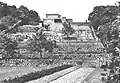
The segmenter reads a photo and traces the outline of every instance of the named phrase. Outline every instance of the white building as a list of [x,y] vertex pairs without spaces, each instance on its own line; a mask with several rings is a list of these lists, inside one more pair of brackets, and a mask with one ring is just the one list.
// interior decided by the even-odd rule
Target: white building
[[[76,37],[78,41],[83,41],[94,40],[93,34],[91,33],[93,33],[91,28],[90,27],[90,23],[88,22],[73,22],[73,20],[72,19],[68,19],[65,17],[61,17],[61,15],[57,14],[46,14],[46,18],[43,19],[43,23],[47,25],[51,25],[49,26],[49,30],[52,34],[52,30],[55,34],[54,35],[63,33],[62,32],[62,30],[64,27],[62,23],[62,22],[66,21],[70,23],[71,27],[73,27],[73,28],[75,31],[75,33],[69,36],[74,37]],[[62,36],[61,34],[60,36]]]
[[51,28],[48,30],[56,31],[57,32],[61,31],[63,27],[61,17],[59,14],[46,14],[46,18],[43,19],[43,23],[47,25],[51,25],[49,27]]

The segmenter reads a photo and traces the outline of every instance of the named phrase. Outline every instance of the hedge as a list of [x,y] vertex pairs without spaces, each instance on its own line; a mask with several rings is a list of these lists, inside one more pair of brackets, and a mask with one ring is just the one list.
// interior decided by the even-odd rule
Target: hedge
[[24,75],[20,77],[14,77],[16,78],[6,80],[6,79],[1,82],[4,83],[23,83],[33,80],[46,76],[54,73],[62,70],[73,66],[74,65],[64,65],[62,66],[61,66],[53,68],[40,71],[30,73],[26,75]]

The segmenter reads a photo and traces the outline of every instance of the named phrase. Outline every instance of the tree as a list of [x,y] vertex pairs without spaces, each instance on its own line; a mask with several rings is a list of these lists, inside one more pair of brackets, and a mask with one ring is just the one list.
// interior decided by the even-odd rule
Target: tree
[[17,9],[15,5],[11,6],[7,5],[6,3],[0,2],[0,18],[2,18],[2,17],[10,15]]
[[67,36],[68,39],[69,37],[69,36],[73,34],[75,31],[71,26],[69,22],[64,22],[62,23],[64,27],[62,30],[62,33]]
[[12,26],[6,29],[5,29],[0,32],[0,50],[1,54],[5,57],[3,58],[11,58],[15,57],[15,56],[17,52],[18,47],[17,49],[18,45],[18,44],[16,40],[12,40],[11,38],[8,38],[7,34],[8,36],[10,32],[18,26],[21,21],[19,21]]
[[16,41],[9,38],[5,36],[4,35],[1,39],[0,37],[0,43],[1,47],[0,45],[1,54],[3,55],[3,58],[11,58],[16,57],[18,46],[17,48],[18,44]]
[[15,5],[11,6],[7,5],[6,3],[0,2],[0,36],[1,40],[0,38],[1,43],[0,44],[2,45],[1,48],[2,53],[6,56],[10,56],[10,57],[14,56],[15,50],[18,49],[14,47],[17,47],[17,42],[12,40],[5,35],[9,33],[17,32],[17,27],[19,26],[32,24],[30,25],[38,25],[40,21],[40,18],[37,12],[32,10],[29,10],[27,7],[23,6],[23,5],[18,8],[17,9]]
[[0,32],[8,28],[6,25],[2,24],[0,24]]
[[[108,78],[106,83],[110,83],[111,80],[112,83],[120,83],[118,81],[120,81],[118,77],[115,77],[119,74],[116,74],[117,70],[116,69],[117,66],[117,69],[120,68],[119,63],[120,65],[120,57],[119,53],[120,47],[120,41],[119,34],[120,36],[119,32],[120,28],[119,30],[120,24],[120,19],[118,19],[114,21],[103,25],[99,27],[99,30],[97,36],[98,34],[98,36],[101,40],[101,41],[105,48],[107,53],[112,53],[111,59],[111,63],[110,63],[109,67],[112,71],[113,69],[115,73],[113,75],[114,76],[113,79],[114,79],[113,81],[111,76],[109,77]],[[116,81],[117,79],[117,82]]]
[[111,59],[111,64],[109,66],[110,69],[114,71],[114,73],[113,74],[108,76],[106,83],[120,83],[117,81],[120,81],[119,76],[120,73],[116,73],[117,71],[120,67],[120,56],[118,51],[117,50],[117,49],[120,50],[120,39],[119,37],[120,33],[119,35],[120,28],[119,30],[120,24],[120,19],[116,17],[118,16],[116,15],[118,15],[120,11],[119,10],[119,6],[96,6],[93,11],[93,12],[89,14],[89,19],[95,30],[97,30],[97,35],[100,39],[105,48],[107,53],[111,53],[112,54]]
[[117,19],[116,17],[119,12],[119,6],[115,6],[117,5],[113,6],[108,5],[106,6],[98,6],[94,7],[93,11],[89,14],[88,20],[91,22],[94,29],[97,30],[100,25],[104,25],[105,24],[113,21]]
[[42,58],[43,58],[42,55],[43,50],[47,51],[51,53],[52,53],[53,50],[56,46],[56,41],[48,40],[47,39],[46,35],[42,33],[44,32],[42,30],[41,32],[36,34],[35,36],[34,34],[32,39],[31,37],[29,45],[31,48],[32,53],[33,52],[37,52],[41,57]]
[[15,25],[14,24],[18,22],[18,19],[11,16],[4,16],[4,17],[0,19],[1,23],[2,24],[3,24],[8,27],[11,26]]
[[29,21],[30,19],[29,24],[34,25],[39,25],[39,24],[41,20],[37,12],[33,10],[30,10],[29,13]]
[[[21,20],[22,20],[21,26],[24,25],[30,25],[28,24],[33,25],[39,25],[40,21],[41,21],[40,17],[37,12],[33,10],[29,10],[28,8],[23,5],[22,5],[18,8],[17,9],[15,5],[11,6],[7,5],[6,3],[0,2],[0,19],[4,19],[3,18],[7,20],[6,18],[11,17],[16,20],[16,19]],[[8,18],[8,21],[9,22],[12,22],[10,21],[9,20]]]

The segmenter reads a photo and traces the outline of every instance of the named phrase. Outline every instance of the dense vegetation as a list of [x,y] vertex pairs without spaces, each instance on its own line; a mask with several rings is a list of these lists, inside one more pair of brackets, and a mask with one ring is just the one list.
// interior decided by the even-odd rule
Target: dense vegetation
[[[7,3],[0,2],[0,35],[1,39],[0,39],[2,46],[1,48],[2,52],[1,50],[2,55],[6,55],[3,57],[7,57],[7,58],[11,56],[11,57],[14,56],[15,58],[14,52],[19,48],[17,48],[19,43],[15,40],[12,40],[6,36],[10,34],[8,33],[16,33],[18,30],[17,26],[30,25],[40,25],[38,24],[42,21],[41,20],[37,12],[33,10],[30,10],[26,7],[22,5],[18,8],[14,5],[12,6],[5,4]],[[30,40],[31,51],[33,52],[37,52],[40,56],[42,56],[41,53],[42,53],[42,49],[46,49],[44,50],[47,51],[52,52],[52,51],[55,46],[55,41],[53,41],[47,40],[46,34],[45,36],[42,32],[42,29],[39,29],[39,33],[38,31],[37,34],[32,37],[34,38]],[[3,33],[4,31],[5,29],[5,33]],[[12,27],[12,29],[9,28]],[[45,29],[47,28],[45,27],[44,27]],[[7,47],[7,51],[6,49]],[[6,51],[3,51],[4,50]]]
[[43,32],[42,30],[41,32],[40,32],[35,35],[34,34],[32,39],[30,39],[29,47],[30,45],[31,49],[31,52],[35,53],[35,51],[38,55],[39,53],[40,58],[43,58],[43,56],[42,52],[46,52],[44,51],[51,53],[53,52],[53,50],[56,46],[56,41],[54,40],[48,40],[46,36]]
[[72,27],[70,23],[66,21],[67,22],[63,22],[62,24],[64,27],[62,30],[63,35],[66,36],[67,36],[68,39],[73,39],[68,37],[73,34],[75,31]]
[[41,20],[37,12],[33,10],[30,10],[26,7],[22,5],[18,8],[14,5],[12,6],[5,4],[7,3],[0,2],[0,22],[1,20],[0,24],[10,27],[8,26],[11,26],[19,20],[23,20],[22,21],[21,25],[29,25],[27,24],[34,25],[38,25]]
[[15,50],[19,49],[17,47],[18,43],[16,41],[12,40],[11,39],[6,37],[5,35],[4,37],[0,39],[0,47],[1,53],[3,56],[3,58],[7,58],[16,57],[17,51]]
[[23,83],[33,80],[40,78],[44,76],[46,76],[54,73],[62,70],[68,68],[72,67],[74,65],[64,65],[62,66],[61,66],[53,68],[40,71],[30,73],[26,75],[20,76],[22,77],[17,77],[13,79],[10,79],[2,81],[4,83]]
[[105,6],[98,6],[94,7],[93,11],[89,14],[88,20],[91,22],[92,22],[92,26],[93,26],[96,31],[100,25],[104,25],[105,24],[113,21],[117,19],[117,16],[120,11],[119,10],[120,8],[118,4],[118,6],[116,5],[109,5]]
[[118,1],[118,5],[114,5],[110,6],[111,5],[105,6],[98,6],[94,7],[93,11],[91,11],[93,12],[89,14],[89,18],[88,18],[93,26],[93,27],[96,31],[96,33],[98,37],[99,38],[106,49],[106,52],[112,55],[108,57],[112,58],[111,59],[111,62],[109,66],[110,70],[111,68],[110,73],[107,79],[106,83],[119,83],[120,81],[119,76],[120,78],[120,64],[119,66],[120,62],[120,55],[119,57],[120,49],[120,39],[119,37],[120,33],[119,35],[120,20],[119,15],[120,17],[119,12],[120,14],[120,4]]

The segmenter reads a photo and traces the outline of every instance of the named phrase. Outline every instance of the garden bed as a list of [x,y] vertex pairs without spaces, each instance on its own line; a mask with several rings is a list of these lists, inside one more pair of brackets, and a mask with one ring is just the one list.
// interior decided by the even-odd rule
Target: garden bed
[[26,75],[24,75],[20,77],[15,77],[15,78],[2,81],[2,83],[23,83],[33,80],[46,76],[54,73],[62,70],[65,69],[72,67],[74,65],[62,65],[64,66],[54,67],[56,68],[47,69],[40,71],[30,73]]

